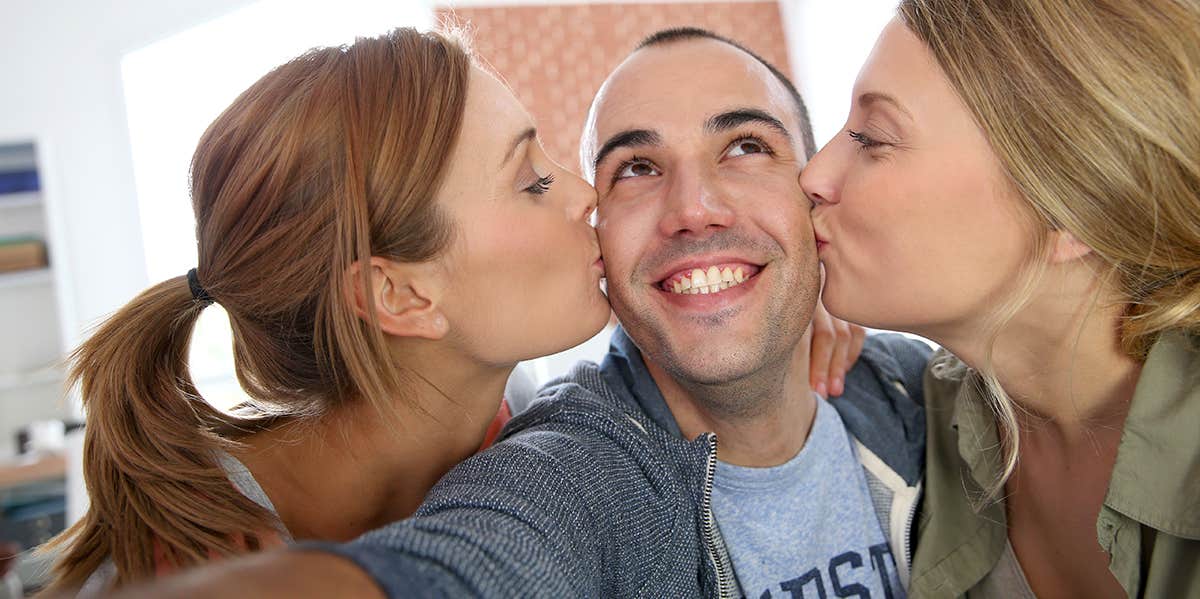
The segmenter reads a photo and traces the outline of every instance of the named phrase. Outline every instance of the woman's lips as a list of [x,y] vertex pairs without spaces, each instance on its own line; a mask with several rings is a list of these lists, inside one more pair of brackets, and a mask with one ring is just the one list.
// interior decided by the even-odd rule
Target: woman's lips
[[830,245],[828,239],[819,234],[814,233],[815,243],[816,249],[819,251]]

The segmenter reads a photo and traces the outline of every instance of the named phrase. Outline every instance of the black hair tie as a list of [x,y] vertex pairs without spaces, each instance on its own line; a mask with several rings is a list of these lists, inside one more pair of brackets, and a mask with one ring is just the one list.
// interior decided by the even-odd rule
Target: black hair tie
[[192,296],[194,300],[202,303],[207,306],[215,302],[214,299],[201,284],[198,278],[197,270],[193,268],[188,271],[187,276],[188,283]]

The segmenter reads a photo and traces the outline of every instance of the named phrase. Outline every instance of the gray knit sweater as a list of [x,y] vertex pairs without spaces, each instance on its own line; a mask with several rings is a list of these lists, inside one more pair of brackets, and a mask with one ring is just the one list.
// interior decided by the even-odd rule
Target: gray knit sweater
[[[547,385],[531,408],[511,421],[495,446],[455,467],[431,491],[416,516],[369,533],[346,545],[314,544],[307,545],[347,557],[369,573],[389,597],[732,597],[737,591],[730,563],[710,508],[712,475],[716,457],[716,437],[711,434],[685,440],[631,340],[618,328],[604,364],[580,363],[569,374]],[[921,402],[921,374],[929,352],[923,345],[895,335],[870,336],[859,361],[848,376],[845,396],[832,401],[853,436],[903,484],[916,488],[923,468],[924,417]],[[895,555],[907,554],[911,548],[893,547]]]

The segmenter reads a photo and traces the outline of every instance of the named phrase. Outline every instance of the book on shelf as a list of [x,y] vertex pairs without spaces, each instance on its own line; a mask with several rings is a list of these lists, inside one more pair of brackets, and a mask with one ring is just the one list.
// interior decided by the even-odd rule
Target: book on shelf
[[44,268],[48,265],[46,247],[43,241],[32,238],[0,238],[0,273],[5,273],[26,270]]
[[6,144],[0,145],[0,172],[7,172],[36,170],[37,159],[34,144],[26,141],[26,143]]
[[0,194],[6,194],[37,191],[41,188],[37,170],[26,170],[22,171],[0,172]]
[[0,145],[0,194],[38,191],[40,188],[35,147],[32,143],[20,143],[18,144]]

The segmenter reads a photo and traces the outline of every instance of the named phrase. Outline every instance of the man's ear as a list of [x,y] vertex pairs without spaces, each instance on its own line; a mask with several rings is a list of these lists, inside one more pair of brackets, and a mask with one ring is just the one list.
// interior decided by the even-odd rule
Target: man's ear
[[1073,234],[1061,227],[1050,231],[1049,243],[1049,259],[1051,264],[1062,264],[1083,258],[1093,253],[1092,248],[1081,241]]
[[[357,315],[368,322],[372,310],[383,333],[398,337],[410,337],[439,340],[449,332],[449,323],[442,309],[441,301],[445,287],[444,277],[435,263],[401,263],[378,257],[371,257],[365,270],[358,261],[350,267],[348,281],[351,288],[347,290]],[[364,292],[364,277],[369,277],[371,303]]]

